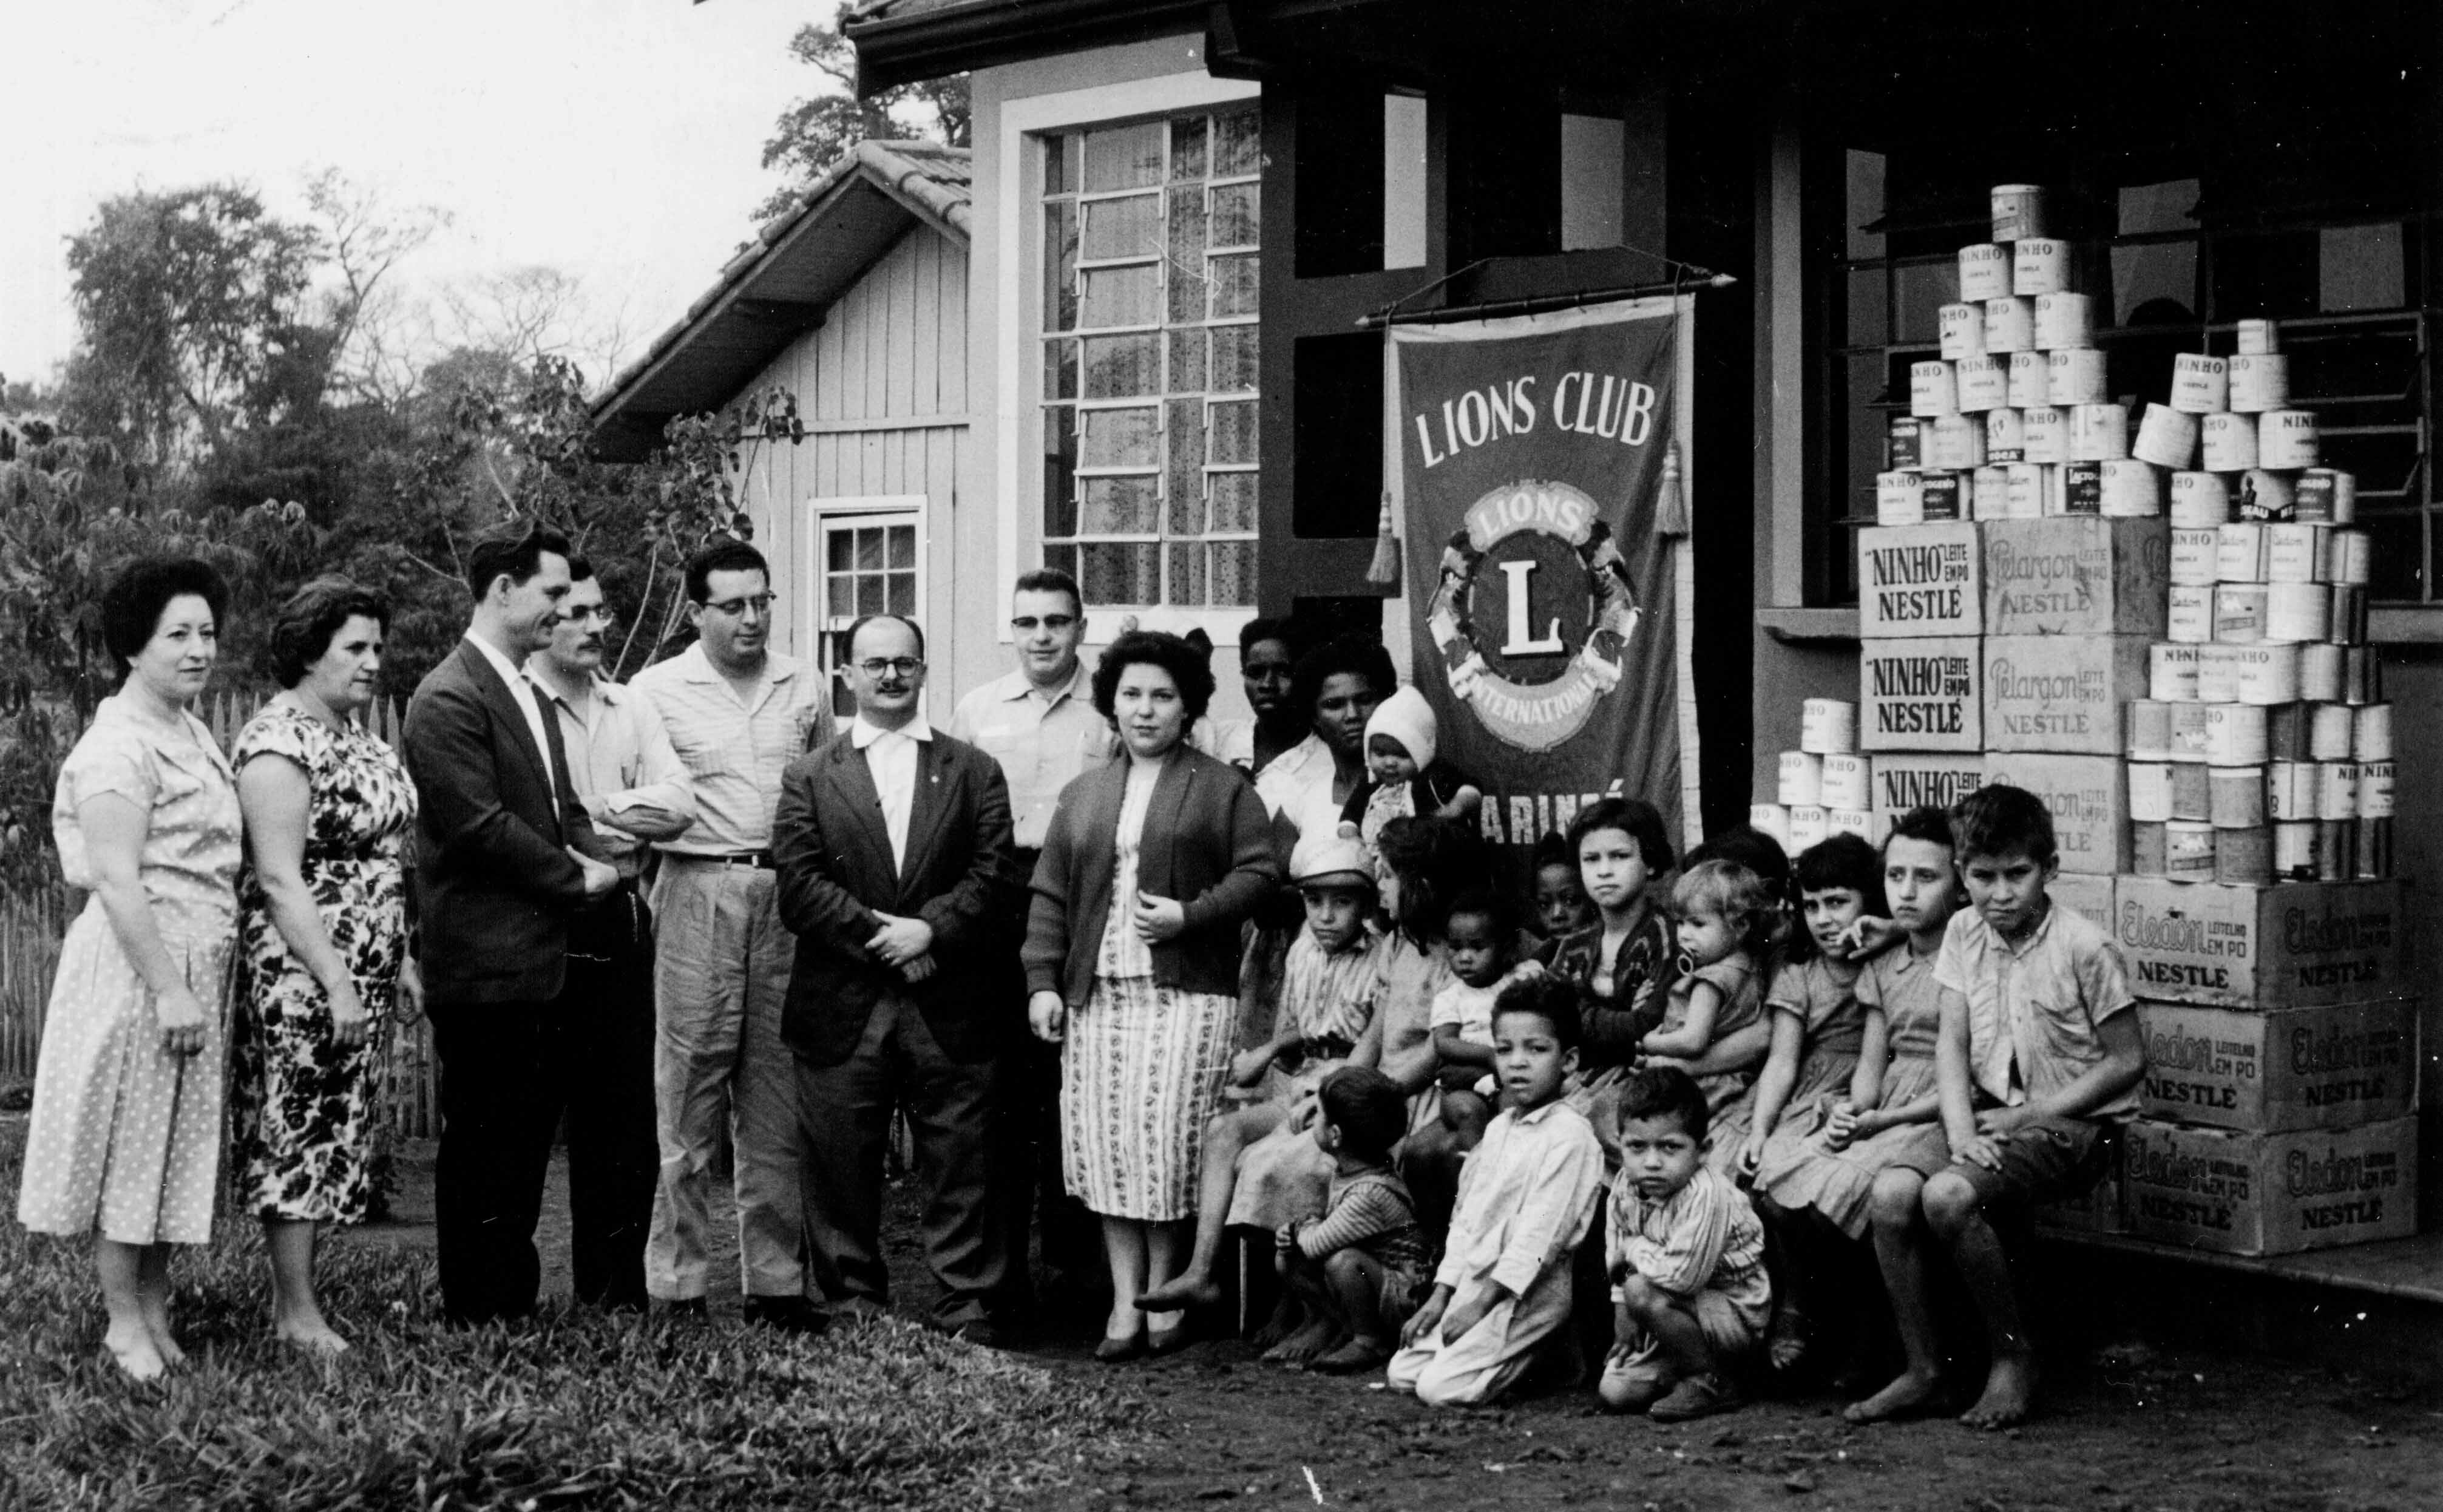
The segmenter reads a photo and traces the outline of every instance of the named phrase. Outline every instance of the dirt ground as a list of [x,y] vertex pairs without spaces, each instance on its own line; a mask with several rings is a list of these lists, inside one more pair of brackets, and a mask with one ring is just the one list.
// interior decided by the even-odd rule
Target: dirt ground
[[[1674,1428],[1597,1413],[1589,1390],[1545,1392],[1506,1410],[1432,1412],[1372,1383],[1283,1372],[1238,1341],[1208,1341],[1165,1360],[1105,1368],[1088,1357],[1092,1332],[1026,1348],[1047,1367],[1128,1392],[1143,1406],[1142,1431],[1076,1467],[1074,1483],[1037,1501],[1043,1508],[1363,1507],[1443,1512],[1581,1504],[1653,1512],[1726,1512],[1763,1506],[2000,1512],[2087,1507],[2118,1512],[2347,1512],[2443,1507],[2443,1392],[2434,1383],[2236,1356],[2129,1348],[2095,1359],[2054,1362],[2039,1420],[1997,1436],[1939,1421],[1860,1429],[1845,1425],[1832,1397],[1758,1403],[1734,1415]],[[430,1244],[430,1155],[410,1152],[396,1222],[357,1232],[344,1243]],[[890,1239],[900,1306],[921,1308],[932,1293],[915,1251],[909,1183],[894,1183]],[[563,1179],[557,1166],[543,1236],[546,1291],[567,1289]],[[717,1262],[716,1315],[735,1309],[734,1263]]]

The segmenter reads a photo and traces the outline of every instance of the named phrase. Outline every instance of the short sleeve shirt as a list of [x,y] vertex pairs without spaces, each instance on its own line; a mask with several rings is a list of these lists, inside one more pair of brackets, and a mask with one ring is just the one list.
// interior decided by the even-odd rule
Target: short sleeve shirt
[[[1968,1004],[1971,1071],[1979,1088],[2000,1101],[2014,1105],[2056,1091],[2105,1059],[2099,1029],[2107,1019],[2135,1006],[2121,954],[2098,924],[2072,911],[2051,906],[2025,942],[2015,949],[1970,908],[1953,914],[1934,972],[1940,986],[1960,992]],[[2124,1122],[2138,1113],[2139,1090],[2133,1085],[2088,1116],[2103,1122]]]
[[1864,1015],[1854,983],[1839,982],[1827,961],[1819,955],[1776,973],[1768,1005],[1797,1013],[1805,1026],[1804,1045],[1809,1053],[1857,1054],[1863,1045]]
[[1887,1050],[1892,1059],[1933,1059],[1938,1033],[1940,991],[1935,976],[1935,954],[1919,955],[1913,948],[1905,943],[1871,957],[1854,986],[1861,1006],[1881,1009],[1885,1015]]

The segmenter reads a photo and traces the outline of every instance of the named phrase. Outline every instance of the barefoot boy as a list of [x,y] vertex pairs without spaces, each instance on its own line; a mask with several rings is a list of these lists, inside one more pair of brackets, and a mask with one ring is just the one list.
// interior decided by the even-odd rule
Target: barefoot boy
[[1278,1235],[1279,1268],[1287,1284],[1303,1298],[1311,1322],[1264,1356],[1336,1374],[1370,1371],[1387,1363],[1428,1275],[1430,1255],[1406,1187],[1390,1168],[1390,1151],[1406,1130],[1408,1098],[1398,1084],[1370,1067],[1345,1066],[1326,1077],[1319,1090],[1313,1141],[1334,1163],[1328,1210],[1320,1220],[1293,1220]]
[[1463,1167],[1445,1252],[1431,1294],[1405,1329],[1387,1373],[1388,1384],[1431,1405],[1479,1405],[1497,1397],[1526,1372],[1538,1346],[1568,1320],[1571,1302],[1570,1255],[1587,1232],[1603,1172],[1603,1152],[1586,1116],[1558,1099],[1565,1078],[1576,1067],[1576,988],[1554,976],[1539,975],[1514,981],[1501,991],[1494,1010],[1495,1069],[1505,1105]]
[[1772,1293],[1764,1264],[1764,1228],[1745,1194],[1706,1166],[1709,1107],[1696,1080],[1675,1066],[1635,1072],[1623,1086],[1619,1109],[1620,1171],[1611,1189],[1606,1247],[1616,1312],[1615,1341],[1598,1387],[1604,1403],[1614,1410],[1649,1412],[1659,1422],[1683,1421],[1736,1409],[1742,1399],[1725,1368],[1725,1356],[1750,1352],[1771,1319]]
[[2030,1411],[2037,1371],[2002,1246],[1988,1216],[1996,1208],[2074,1196],[2093,1189],[2109,1167],[2121,1125],[2135,1115],[2145,1058],[2120,954],[2096,923],[2053,906],[2047,890],[2058,868],[2053,825],[2042,800],[2023,789],[1997,784],[1972,793],[1951,810],[1955,845],[1970,905],[1951,918],[1934,969],[1940,1003],[1936,1083],[1948,1160],[1932,1144],[1878,1175],[1871,1201],[1879,1251],[1907,1358],[1904,1374],[1847,1414],[1861,1423],[1925,1411],[1939,1392],[1939,1354],[1925,1286],[1924,1249],[1929,1237],[1948,1249],[1986,1326],[1992,1360],[1984,1390],[1960,1420],[1989,1429],[2019,1422]]

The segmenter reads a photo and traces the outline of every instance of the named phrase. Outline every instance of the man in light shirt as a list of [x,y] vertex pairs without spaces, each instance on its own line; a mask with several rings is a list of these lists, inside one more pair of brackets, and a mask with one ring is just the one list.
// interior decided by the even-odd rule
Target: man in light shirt
[[567,1131],[572,1222],[597,1239],[575,1249],[575,1292],[583,1300],[642,1310],[647,1301],[644,1258],[658,1168],[652,1087],[653,1005],[652,921],[638,889],[649,841],[675,839],[691,824],[696,811],[691,786],[658,718],[635,691],[601,676],[607,636],[617,621],[587,560],[569,558],[570,589],[549,644],[527,658],[524,673],[542,691],[560,729],[574,795],[592,821],[599,855],[618,871],[618,885],[602,902],[572,921],[568,950],[569,993],[591,1007],[591,1032],[576,1042]]
[[787,765],[831,737],[829,690],[816,670],[768,648],[773,605],[767,564],[751,545],[730,539],[698,552],[686,568],[687,612],[699,638],[688,650],[637,674],[632,683],[656,713],[694,788],[696,818],[685,831],[657,844],[663,861],[650,903],[657,922],[655,1084],[661,1174],[647,1253],[648,1289],[682,1314],[702,1313],[708,1282],[709,1173],[726,1115],[731,1137],[742,1280],[747,1320],[790,1329],[817,1327],[820,1317],[806,1304],[800,1180],[804,1152],[793,1067],[779,1032],[794,942],[776,913],[772,818]]
[[[1088,627],[1077,584],[1067,572],[1040,568],[1019,577],[1013,593],[1011,624],[1018,669],[963,697],[946,728],[951,735],[977,747],[998,764],[1008,785],[1014,821],[1017,875],[1021,884],[1031,878],[1061,791],[1081,773],[1111,760],[1116,736],[1092,701],[1091,676],[1077,655]],[[1101,1272],[1100,1226],[1062,1183],[1057,1103],[1060,1082],[1059,1049],[1020,1031],[1008,1045],[997,1145],[1003,1169],[996,1174],[1011,1260],[1012,1308],[1023,1307],[1030,1288],[1026,1262],[1030,1226],[1040,1214],[1042,1261],[1055,1287],[1087,1283]],[[1012,1021],[1023,1028],[1023,981],[1013,984]],[[1020,918],[1002,946],[1014,960],[1024,931]]]
[[870,616],[850,629],[847,670],[858,714],[842,737],[788,768],[775,827],[781,917],[798,937],[782,1032],[795,1056],[809,1156],[804,1166],[808,1247],[815,1283],[827,1309],[877,1310],[888,1304],[891,1282],[879,1242],[885,1148],[892,1106],[904,1108],[917,1145],[916,1167],[929,1184],[922,1224],[926,1259],[942,1290],[929,1320],[976,1343],[996,1344],[1011,1257],[992,1187],[998,1165],[991,1151],[997,1067],[1007,1042],[1018,968],[1007,920],[1019,911],[1007,784],[995,763],[963,741],[932,730],[917,710],[925,678],[921,630],[897,616]]

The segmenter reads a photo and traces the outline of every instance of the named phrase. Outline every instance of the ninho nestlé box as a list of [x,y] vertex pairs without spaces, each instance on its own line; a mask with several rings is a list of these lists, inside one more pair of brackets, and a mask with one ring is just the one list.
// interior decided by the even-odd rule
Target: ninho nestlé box
[[1869,752],[1901,751],[1978,752],[1984,747],[1982,642],[1975,636],[1864,640],[1861,646],[1861,747]]
[[2402,887],[2397,879],[2334,883],[2282,883],[2269,886],[2230,885],[2128,876],[2117,882],[2112,935],[2125,955],[2133,991],[2141,998],[2238,1008],[2305,1006],[2372,1001],[2407,994]]
[[1966,520],[1864,528],[1859,533],[1860,636],[1865,639],[1977,635],[1981,629],[1984,611],[1978,524]]
[[2137,1008],[2147,1055],[2140,1098],[2150,1117],[2261,1133],[2345,1128],[2409,1116],[2416,1106],[2416,1001],[2403,998],[2378,1002],[2285,1009],[2245,1010],[2147,1002]]
[[2195,1248],[2247,1255],[2273,1255],[2409,1236],[2416,1227],[2417,1119],[2406,1117],[2340,1131],[2315,1130],[2262,1134],[2139,1119],[2123,1129],[2122,1168],[2128,1231],[2141,1238]]
[[1988,636],[1983,642],[1984,730],[1987,749],[2007,752],[2052,751],[2115,756],[2123,750],[2123,705],[2148,696],[2148,638],[2140,636]]
[[2052,817],[2062,872],[2111,876],[2129,869],[2129,833],[2125,765],[2118,756],[1994,751],[1985,756],[1985,783],[2016,786],[2039,796]]
[[1902,752],[1876,754],[1870,766],[1872,808],[1879,832],[1887,835],[1898,819],[1913,808],[1926,805],[1947,810],[1953,803],[1983,784],[1983,757],[1974,754]]
[[2166,629],[2169,578],[2169,522],[2164,518],[2059,517],[1993,521],[1983,526],[1985,633],[1997,636],[2137,635],[2159,640]]

